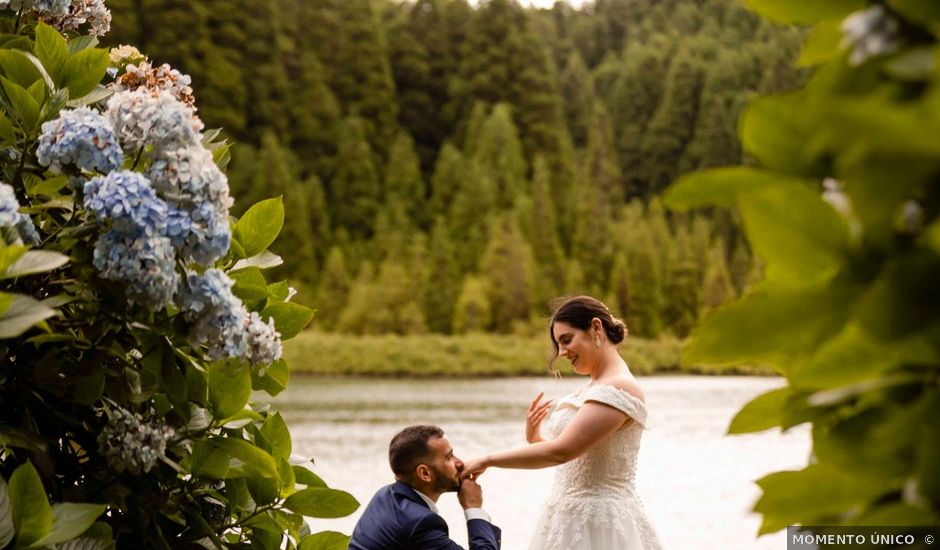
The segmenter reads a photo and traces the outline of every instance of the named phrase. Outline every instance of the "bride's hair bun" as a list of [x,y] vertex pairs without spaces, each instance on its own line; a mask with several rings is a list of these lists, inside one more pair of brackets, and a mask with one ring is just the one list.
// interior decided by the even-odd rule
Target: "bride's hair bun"
[[605,331],[610,341],[615,345],[621,343],[628,334],[628,329],[623,321],[615,317],[611,317],[609,326],[605,326]]

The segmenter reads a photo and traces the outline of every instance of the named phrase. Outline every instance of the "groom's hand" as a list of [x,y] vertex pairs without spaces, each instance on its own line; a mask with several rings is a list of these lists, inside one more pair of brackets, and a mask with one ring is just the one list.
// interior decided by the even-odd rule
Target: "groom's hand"
[[461,482],[458,494],[458,500],[463,509],[474,508],[482,508],[483,499],[481,486],[474,480],[467,478]]

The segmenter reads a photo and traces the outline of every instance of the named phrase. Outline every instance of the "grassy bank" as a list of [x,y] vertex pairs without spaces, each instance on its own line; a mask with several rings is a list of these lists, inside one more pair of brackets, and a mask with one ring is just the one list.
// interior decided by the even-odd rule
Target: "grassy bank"
[[[462,336],[425,335],[421,336],[359,336],[305,332],[285,344],[284,354],[294,374],[411,377],[535,376],[548,374],[548,360],[552,348],[546,337],[526,337],[482,334]],[[681,366],[681,341],[671,338],[648,340],[630,337],[621,348],[621,352],[633,372],[638,375],[665,373],[730,374],[774,374],[768,368],[754,368],[718,369],[705,365]],[[571,371],[567,361],[561,358],[554,365],[564,373]]]

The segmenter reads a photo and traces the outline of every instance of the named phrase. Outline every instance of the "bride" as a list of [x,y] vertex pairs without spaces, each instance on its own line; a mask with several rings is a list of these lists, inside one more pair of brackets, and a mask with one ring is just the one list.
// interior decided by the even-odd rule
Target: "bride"
[[[550,334],[556,353],[568,359],[576,373],[590,376],[589,383],[550,408],[552,401],[541,403],[542,394],[537,395],[528,412],[526,426],[528,447],[496,453],[465,462],[461,477],[477,477],[489,467],[532,469],[559,465],[551,493],[542,510],[529,550],[657,550],[663,547],[644,510],[635,486],[635,474],[640,441],[647,415],[643,393],[616,348],[628,333],[624,323],[612,316],[604,304],[587,295],[567,299],[553,314],[550,325]],[[549,429],[552,439],[542,440],[539,425],[549,413]]]

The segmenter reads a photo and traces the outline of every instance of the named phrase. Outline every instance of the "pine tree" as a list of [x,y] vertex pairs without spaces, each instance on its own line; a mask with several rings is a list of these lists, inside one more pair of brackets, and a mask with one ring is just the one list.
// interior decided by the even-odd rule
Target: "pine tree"
[[490,238],[480,264],[480,272],[485,279],[488,296],[492,311],[492,329],[498,331],[509,331],[516,321],[528,322],[534,299],[534,259],[532,251],[518,227],[518,222],[510,216],[504,216],[495,221],[490,233]]
[[555,296],[564,283],[564,270],[563,253],[559,239],[550,186],[550,176],[547,163],[540,155],[534,161],[532,201],[533,217],[529,236],[539,268],[538,303],[546,303]]
[[456,257],[461,273],[468,273],[476,267],[487,241],[489,217],[495,211],[496,188],[492,179],[482,171],[476,161],[465,162],[466,171],[458,182],[460,187],[456,190],[448,210],[447,218],[451,240],[456,243],[462,243],[456,252]]
[[372,152],[366,137],[365,125],[359,117],[349,117],[344,121],[335,174],[331,181],[328,196],[333,207],[331,212],[334,224],[346,228],[353,237],[367,237],[371,235],[381,198],[379,174],[372,157]]
[[591,78],[580,54],[576,50],[571,53],[566,62],[565,68],[560,77],[560,91],[564,100],[564,110],[570,136],[575,147],[583,147],[587,145],[589,131],[593,123],[595,95]]
[[644,221],[631,226],[626,245],[627,259],[630,277],[626,285],[632,298],[625,312],[627,323],[632,333],[647,337],[657,337],[663,330],[661,314],[665,298],[662,293],[659,254],[655,248],[653,236],[649,224]]
[[708,257],[708,266],[704,279],[702,304],[706,311],[714,309],[736,297],[734,286],[727,268],[725,246],[720,240],[716,240],[710,249]]
[[423,280],[427,282],[423,287],[424,313],[430,328],[435,332],[452,333],[455,307],[460,294],[462,281],[460,271],[455,259],[454,245],[449,236],[444,218],[440,215],[435,222],[431,235],[427,262],[425,266],[426,273]]
[[344,255],[341,248],[335,246],[330,249],[321,277],[316,297],[317,313],[315,320],[318,327],[329,330],[334,327],[340,316],[350,288],[349,274]]
[[414,143],[410,136],[404,130],[400,130],[391,148],[388,161],[385,167],[384,182],[385,203],[390,206],[394,205],[402,210],[403,220],[413,227],[425,227],[427,211],[420,207],[426,199],[425,188],[420,168],[420,162],[414,147]]
[[500,208],[509,208],[513,203],[516,196],[527,192],[526,180],[527,168],[518,131],[512,119],[509,104],[500,104],[495,106],[483,124],[475,141],[467,145],[466,149],[472,158],[484,171],[496,186],[496,205]]
[[455,333],[462,334],[485,331],[490,327],[492,315],[486,284],[482,278],[471,274],[465,278],[455,307],[453,329]]
[[440,151],[431,178],[431,193],[429,209],[434,213],[446,212],[452,203],[458,191],[462,186],[462,182],[467,175],[468,169],[464,156],[459,149],[449,142],[445,142]]

